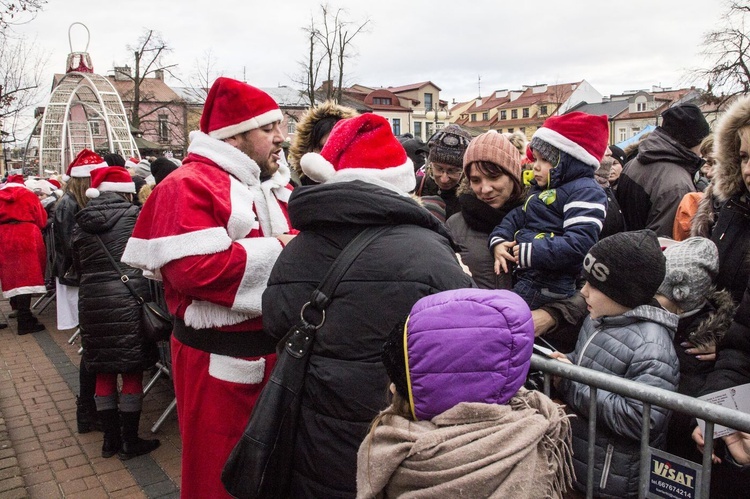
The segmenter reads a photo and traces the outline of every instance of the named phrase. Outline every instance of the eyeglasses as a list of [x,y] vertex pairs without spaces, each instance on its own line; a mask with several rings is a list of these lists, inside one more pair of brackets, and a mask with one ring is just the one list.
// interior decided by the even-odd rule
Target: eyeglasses
[[457,168],[445,168],[442,166],[432,163],[430,166],[434,176],[438,176],[447,175],[449,178],[456,179],[461,177],[463,173],[463,169]]

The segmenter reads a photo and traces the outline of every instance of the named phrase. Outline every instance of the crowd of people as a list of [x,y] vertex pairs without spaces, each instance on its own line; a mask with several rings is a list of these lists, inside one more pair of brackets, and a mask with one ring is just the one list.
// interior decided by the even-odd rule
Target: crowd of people
[[[182,444],[182,496],[229,497],[221,481],[222,470],[275,366],[277,344],[299,320],[299,313],[340,252],[365,228],[384,225],[390,228],[362,251],[339,284],[316,336],[305,377],[287,491],[293,497],[471,496],[560,497],[569,489],[587,490],[590,387],[564,378],[554,378],[553,401],[538,390],[528,373],[533,343],[539,336],[555,347],[554,359],[695,397],[750,382],[750,96],[736,99],[711,129],[697,105],[681,103],[662,112],[661,125],[628,151],[609,144],[608,118],[575,112],[548,118],[531,138],[489,131],[476,136],[453,124],[438,130],[426,144],[411,136],[394,136],[388,120],[328,102],[311,108],[301,119],[286,159],[279,107],[268,94],[243,82],[219,77],[209,91],[200,123],[182,162],[163,157],[147,160],[81,150],[61,180],[9,176],[0,189],[0,282],[17,315],[19,335],[44,329],[30,312],[31,294],[56,291],[58,330],[81,328],[83,350],[77,415],[79,432],[103,430],[102,456],[127,459],[153,451],[160,442],[138,438],[144,372],[157,360],[157,347],[143,335],[139,298],[151,300],[148,278],[159,282],[175,326],[169,343]],[[638,496],[642,402],[598,390],[594,488],[596,497]],[[650,413],[650,445],[700,463],[704,441],[698,425],[687,416],[654,406]],[[750,435],[736,433],[716,440],[711,497],[739,497],[750,465]]]

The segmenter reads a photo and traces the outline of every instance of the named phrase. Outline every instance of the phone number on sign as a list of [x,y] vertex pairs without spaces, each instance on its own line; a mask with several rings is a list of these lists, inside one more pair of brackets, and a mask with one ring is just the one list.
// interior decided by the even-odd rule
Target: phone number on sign
[[654,485],[661,489],[660,491],[669,491],[678,495],[672,497],[683,497],[689,499],[693,499],[693,494],[686,490],[675,486],[661,480],[652,480],[652,485]]

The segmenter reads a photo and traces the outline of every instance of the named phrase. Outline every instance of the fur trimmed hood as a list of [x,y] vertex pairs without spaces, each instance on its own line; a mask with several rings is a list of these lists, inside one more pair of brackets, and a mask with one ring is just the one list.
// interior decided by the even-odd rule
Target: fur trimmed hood
[[740,143],[738,132],[741,128],[750,126],[750,97],[745,97],[736,100],[720,118],[715,128],[714,155],[718,163],[716,173],[712,182],[714,186],[713,193],[719,200],[723,202],[746,189],[742,178],[739,153]]
[[311,137],[313,128],[317,122],[326,117],[333,117],[339,120],[358,116],[358,114],[354,109],[337,104],[333,101],[329,100],[311,108],[302,116],[297,124],[295,135],[289,151],[288,160],[290,166],[300,177],[304,176],[299,163],[300,159],[304,154],[312,151]]
[[737,307],[728,291],[714,289],[709,293],[707,298],[710,305],[714,310],[709,313],[697,326],[689,335],[688,340],[696,346],[706,345],[711,343],[718,345],[732,322]]

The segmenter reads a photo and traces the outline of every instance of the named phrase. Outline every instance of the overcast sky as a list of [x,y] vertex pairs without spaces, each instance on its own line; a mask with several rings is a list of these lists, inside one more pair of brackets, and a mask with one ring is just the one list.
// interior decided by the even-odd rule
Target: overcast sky
[[[481,75],[481,91],[484,96],[497,89],[513,89],[525,84],[570,82],[585,79],[604,95],[659,85],[674,88],[691,84],[689,69],[707,65],[699,47],[704,33],[720,26],[725,4],[723,0],[622,0],[618,2],[595,0],[538,0],[534,2],[491,0],[402,0],[346,1],[347,17],[355,22],[370,17],[371,29],[355,38],[356,54],[346,69],[347,82],[386,87],[430,80],[442,88],[441,99],[469,100],[478,94],[477,78]],[[119,2],[96,0],[50,0],[35,20],[17,29],[48,55],[49,83],[53,73],[64,71],[68,45],[68,26],[79,20],[91,30],[90,51],[96,72],[106,74],[115,65],[133,64],[125,47],[135,43],[146,27],[158,30],[174,50],[164,61],[177,64],[182,77],[187,79],[207,50],[211,50],[222,73],[262,87],[292,85],[307,48],[302,29],[319,3],[296,0],[259,1],[240,0],[132,0]],[[75,26],[73,33],[73,50],[85,49],[85,31]]]

